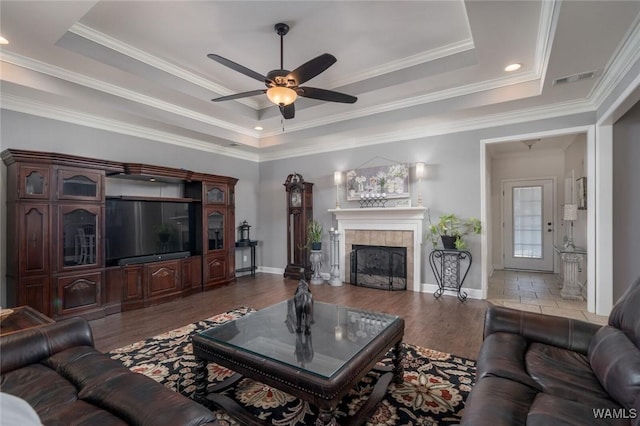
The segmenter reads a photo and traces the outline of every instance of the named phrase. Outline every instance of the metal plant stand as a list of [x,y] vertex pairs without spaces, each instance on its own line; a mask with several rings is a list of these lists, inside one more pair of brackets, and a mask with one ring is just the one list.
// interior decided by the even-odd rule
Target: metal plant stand
[[[443,294],[445,290],[452,290],[456,291],[458,299],[462,302],[466,301],[467,293],[461,291],[463,283],[470,269],[472,262],[471,252],[452,249],[435,249],[430,253],[429,260],[430,264],[439,287],[434,294],[434,297],[438,298]],[[462,275],[462,268],[466,262],[466,269]]]
[[341,286],[344,284],[340,278],[340,272],[339,265],[340,257],[339,250],[340,234],[336,229],[334,232],[330,232],[331,254],[331,266],[329,284],[332,286]]

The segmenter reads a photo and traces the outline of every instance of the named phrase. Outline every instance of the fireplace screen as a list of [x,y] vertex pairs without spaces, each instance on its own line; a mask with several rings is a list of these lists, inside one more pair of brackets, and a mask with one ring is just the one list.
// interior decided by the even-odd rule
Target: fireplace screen
[[352,245],[351,262],[350,283],[359,286],[390,290],[406,290],[407,284],[407,274],[406,247],[373,246],[367,245]]

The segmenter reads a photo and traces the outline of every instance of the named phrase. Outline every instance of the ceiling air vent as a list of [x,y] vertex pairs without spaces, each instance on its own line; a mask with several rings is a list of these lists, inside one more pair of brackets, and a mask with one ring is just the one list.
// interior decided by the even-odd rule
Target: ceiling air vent
[[559,78],[553,80],[553,85],[559,85],[563,84],[572,83],[583,80],[587,79],[591,79],[597,76],[597,71],[589,71]]

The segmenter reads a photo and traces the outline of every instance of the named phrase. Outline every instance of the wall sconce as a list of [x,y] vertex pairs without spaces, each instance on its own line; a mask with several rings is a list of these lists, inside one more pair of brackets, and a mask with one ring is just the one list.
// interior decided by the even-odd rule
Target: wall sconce
[[417,199],[418,207],[423,207],[421,182],[424,176],[425,168],[425,163],[420,162],[415,164],[415,171],[416,179],[417,177],[419,183],[418,190],[418,197]]
[[336,209],[340,209],[339,198],[339,187],[342,181],[342,172],[340,171],[334,171],[334,183],[336,186]]

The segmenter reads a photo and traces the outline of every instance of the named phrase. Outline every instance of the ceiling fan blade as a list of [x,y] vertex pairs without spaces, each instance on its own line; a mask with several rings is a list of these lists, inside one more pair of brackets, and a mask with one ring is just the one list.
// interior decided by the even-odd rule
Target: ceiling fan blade
[[326,101],[344,103],[354,103],[357,101],[357,97],[342,93],[328,90],[311,87],[300,87],[295,90],[299,96]]
[[221,56],[214,54],[208,54],[207,57],[225,66],[243,74],[247,76],[255,79],[264,83],[271,81],[261,74],[241,65],[234,62]]
[[284,119],[290,119],[294,118],[295,114],[295,107],[293,103],[292,104],[284,106],[279,106],[280,111]]
[[294,79],[296,85],[300,85],[318,75],[327,69],[338,60],[332,54],[325,53],[305,63],[294,70],[286,77],[289,79]]
[[266,93],[267,89],[259,89],[261,90],[256,90],[245,92],[229,95],[213,99],[212,100],[213,102],[217,102],[230,100],[254,96]]

